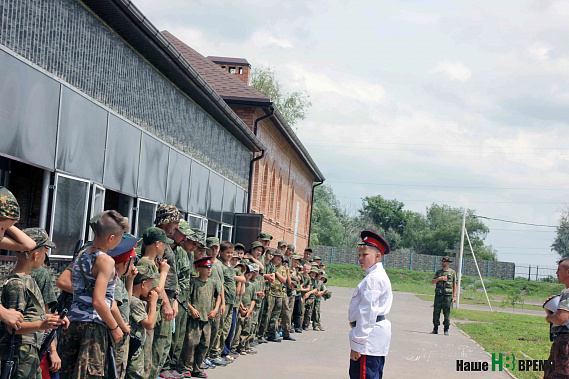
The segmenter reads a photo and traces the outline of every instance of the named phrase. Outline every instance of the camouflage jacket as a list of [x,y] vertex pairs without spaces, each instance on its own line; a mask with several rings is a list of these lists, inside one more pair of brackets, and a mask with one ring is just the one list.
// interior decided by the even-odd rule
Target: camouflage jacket
[[44,266],[42,266],[37,269],[32,269],[30,273],[32,277],[36,282],[42,294],[43,299],[44,303],[50,307],[57,302],[57,296],[56,296],[53,284],[53,275],[51,271]]
[[205,322],[209,321],[208,317],[208,313],[212,311],[215,307],[217,298],[221,293],[221,284],[208,279],[206,282],[202,281],[197,277],[190,282],[189,299],[189,303],[198,311],[200,315],[199,319]]
[[436,283],[436,288],[435,293],[439,295],[445,294],[446,295],[453,294],[453,286],[456,281],[456,274],[454,270],[450,268],[446,271],[442,269],[437,270],[435,274],[433,279],[443,276],[447,276],[447,281],[440,281]]

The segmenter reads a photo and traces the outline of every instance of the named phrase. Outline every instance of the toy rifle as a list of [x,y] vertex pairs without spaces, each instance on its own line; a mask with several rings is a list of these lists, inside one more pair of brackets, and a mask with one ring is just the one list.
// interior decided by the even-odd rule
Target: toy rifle
[[[56,338],[58,330],[63,326],[60,325],[57,329],[53,329],[49,331],[49,333],[45,336],[39,351],[39,358],[40,362],[48,351],[53,341]],[[66,316],[68,312],[67,308],[66,308],[62,310],[60,315],[60,319],[64,319]]]
[[173,299],[177,301],[179,304],[184,310],[187,314],[190,314],[190,312],[187,306],[182,301],[178,299],[178,295],[176,292],[173,297]]
[[[16,329],[13,329],[11,334],[11,338],[10,347],[8,358],[2,370],[2,374],[1,379],[9,379],[11,375],[13,368],[15,364],[13,357],[14,357]],[[23,311],[19,309],[17,311],[21,313],[23,313]]]

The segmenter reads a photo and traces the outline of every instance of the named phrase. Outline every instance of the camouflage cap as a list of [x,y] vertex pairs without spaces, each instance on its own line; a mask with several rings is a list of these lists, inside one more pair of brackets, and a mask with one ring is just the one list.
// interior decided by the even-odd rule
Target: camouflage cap
[[287,249],[294,251],[295,251],[295,246],[292,244],[288,244],[287,247]]
[[238,249],[245,250],[245,248],[243,244],[241,243],[237,243],[234,245],[234,249]]
[[33,228],[29,228],[22,230],[25,234],[29,236],[36,244],[34,250],[40,247],[45,246],[49,248],[56,248],[56,244],[54,242],[50,241],[49,237],[47,233],[44,229],[37,227]]
[[207,248],[211,248],[213,246],[220,246],[219,238],[215,237],[208,237],[206,240],[206,246]]
[[283,258],[284,256],[282,252],[278,250],[270,249],[271,250],[267,252],[271,254],[275,257],[276,256]]
[[179,225],[179,226],[176,230],[183,234],[189,239],[193,240],[194,233],[185,219],[181,219]]
[[452,261],[449,256],[446,256],[442,258],[441,261],[444,262],[452,262]]
[[254,263],[250,260],[251,259],[245,258],[241,260],[241,263],[244,264],[250,264]]
[[195,242],[199,243],[202,247],[205,247],[206,243],[206,238],[205,234],[201,229],[197,228],[192,228],[193,234],[194,232]]
[[168,238],[164,230],[156,227],[149,227],[143,234],[143,240],[145,245],[151,245],[159,241],[169,244],[175,243],[172,239]]
[[18,203],[16,199],[12,193],[8,189],[4,187],[0,187],[0,217],[13,220],[19,220],[20,216],[20,208]]
[[253,241],[251,245],[251,250],[252,250],[256,248],[261,247],[262,247],[264,251],[265,250],[263,244],[259,241]]
[[170,223],[180,221],[181,217],[181,213],[178,210],[174,205],[161,204],[156,211],[156,218],[154,222],[156,226]]
[[311,261],[310,263],[312,267],[314,267],[318,268],[319,264],[316,262]]
[[265,253],[268,254],[275,255],[276,250],[272,248],[267,248],[269,249],[266,249]]
[[240,260],[242,259],[239,257],[239,253],[235,251],[234,250],[232,257],[232,258],[236,258]]
[[310,271],[311,273],[313,272],[317,274],[318,274],[319,271],[317,267],[312,267]]
[[294,260],[302,260],[303,257],[302,256],[298,254],[295,254],[290,257],[290,258]]
[[259,270],[259,265],[256,263],[250,263],[249,266],[251,267],[251,271],[254,272],[258,272]]
[[272,240],[273,238],[269,233],[265,232],[261,232],[258,237],[259,238],[262,240]]
[[154,281],[155,283],[157,278],[160,278],[160,274],[152,271],[149,266],[139,266],[137,267],[138,273],[134,279],[133,284],[134,285],[140,284],[141,283],[146,280],[152,279],[156,279]]
[[278,242],[277,246],[280,247],[287,246],[287,242],[283,240],[282,240]]
[[318,256],[314,256],[312,260],[314,261],[315,260],[322,260],[322,258]]

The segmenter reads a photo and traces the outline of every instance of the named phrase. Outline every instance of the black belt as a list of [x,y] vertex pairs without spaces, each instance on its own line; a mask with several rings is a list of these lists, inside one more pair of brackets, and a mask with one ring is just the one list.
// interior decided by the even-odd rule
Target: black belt
[[[376,322],[381,322],[379,321],[385,320],[385,316],[383,315],[378,315],[376,318]],[[352,321],[354,322],[350,322],[350,324],[352,327],[353,329],[356,325],[356,321]]]

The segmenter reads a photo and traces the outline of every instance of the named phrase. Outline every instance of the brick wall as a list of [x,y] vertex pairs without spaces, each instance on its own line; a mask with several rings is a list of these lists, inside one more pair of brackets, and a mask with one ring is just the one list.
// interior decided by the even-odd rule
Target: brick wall
[[[270,233],[274,238],[270,247],[276,247],[278,240],[285,240],[290,243],[294,243],[294,233],[296,218],[297,202],[299,206],[296,248],[301,251],[308,246],[308,239],[310,224],[310,213],[312,202],[312,187],[315,177],[279,131],[271,119],[267,119],[259,122],[258,137],[266,147],[265,157],[255,163],[253,179],[251,213],[262,213],[264,217],[262,230]],[[253,120],[264,115],[261,110],[257,110],[253,117]],[[236,112],[246,113],[245,110],[237,109]]]
[[[435,271],[441,267],[441,256],[437,256],[404,252],[394,251],[384,257],[383,265],[387,268],[391,268],[422,271]],[[343,264],[357,265],[357,248],[349,248],[322,246],[317,246],[313,248],[313,256],[318,255],[324,263]],[[502,262],[496,261],[478,260],[478,265],[482,277],[494,278],[510,280],[515,278],[515,264],[511,262]],[[479,276],[473,259],[463,259],[463,274],[469,276]],[[455,258],[450,267],[458,271],[458,263]]]

